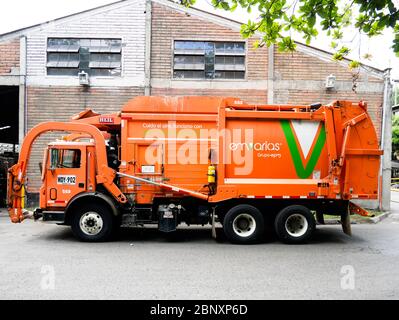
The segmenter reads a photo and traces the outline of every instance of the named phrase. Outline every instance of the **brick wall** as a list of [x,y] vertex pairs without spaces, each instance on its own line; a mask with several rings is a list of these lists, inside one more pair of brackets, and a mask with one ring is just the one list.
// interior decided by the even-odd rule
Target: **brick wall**
[[325,104],[335,100],[343,100],[358,101],[363,100],[368,103],[368,112],[372,120],[379,138],[381,134],[382,111],[383,93],[355,93],[352,91],[337,91],[329,93],[324,91],[291,90],[280,90],[275,92],[275,96],[283,96],[284,100],[288,98],[289,103],[296,104],[309,104],[319,102]]
[[[173,52],[172,54],[173,40],[181,39],[185,40],[236,41],[244,41],[239,31],[228,28],[199,18],[194,16],[188,15],[159,4],[153,2],[152,7],[152,37],[151,60],[151,78],[159,78],[170,79],[172,75],[172,66]],[[267,48],[263,48],[256,50],[253,48],[254,38],[247,41],[247,50],[246,61],[247,67],[246,74],[248,80],[255,80],[264,79],[267,74]]]
[[[347,66],[344,66],[339,63],[334,61],[324,60],[320,58],[303,53],[305,52],[296,51],[292,53],[284,52],[279,52],[276,48],[274,53],[275,77],[278,80],[296,80],[300,79],[305,80],[324,80],[328,75],[333,74],[335,75],[337,81],[352,81],[352,73]],[[384,81],[370,75],[366,72],[362,72],[359,81],[376,82]]]
[[0,43],[0,75],[6,75],[11,73],[13,68],[15,68],[19,67],[20,55],[20,43],[18,38],[14,40],[2,43]]
[[[353,77],[354,72],[337,62],[326,60],[297,51],[293,53],[283,53],[275,50],[275,74],[276,86],[280,82],[279,86],[274,92],[274,99],[275,103],[309,104],[317,102],[328,103],[334,100],[347,100],[358,101],[363,100],[367,101],[369,113],[372,119],[378,135],[380,138],[382,105],[383,101],[383,88],[384,80],[380,77],[374,76],[365,69],[360,69],[360,75],[358,79],[356,92],[352,91]],[[332,73],[336,76],[336,87],[331,90],[326,90],[325,85],[325,78]]]
[[264,104],[267,99],[267,91],[265,90],[244,89],[234,90],[210,89],[187,89],[165,88],[152,88],[152,95],[158,95],[179,96],[188,95],[211,96],[224,96],[237,97],[248,103],[259,104]]
[[[127,101],[136,96],[144,94],[143,89],[136,87],[110,88],[60,87],[27,87],[28,102],[28,129],[30,129],[38,123],[48,121],[65,121],[70,120],[71,116],[87,108],[90,108],[99,113],[112,113],[120,110]],[[50,134],[48,133],[41,136],[33,145],[28,171],[28,192],[38,192],[40,185],[40,177],[39,162],[41,162],[43,157],[43,150],[47,143],[64,134]]]

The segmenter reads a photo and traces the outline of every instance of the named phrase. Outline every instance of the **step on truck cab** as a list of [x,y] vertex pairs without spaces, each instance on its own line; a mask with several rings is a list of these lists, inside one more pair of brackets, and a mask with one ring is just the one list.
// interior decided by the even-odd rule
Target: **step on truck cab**
[[327,105],[250,105],[237,98],[215,97],[145,97],[133,98],[118,113],[100,114],[88,109],[76,115],[68,122],[48,122],[37,125],[25,137],[17,164],[9,170],[8,185],[8,204],[10,217],[13,222],[20,222],[31,214],[23,208],[27,166],[31,144],[42,132],[61,131],[70,133],[49,144],[44,152],[39,207],[33,213],[34,219],[70,225],[76,238],[86,241],[107,241],[120,225],[135,225],[156,224],[161,232],[174,232],[180,223],[206,225],[212,225],[214,234],[215,223],[220,222],[228,240],[235,243],[250,243],[260,241],[271,225],[279,239],[287,243],[299,243],[309,240],[317,222],[323,223],[323,214],[340,215],[344,231],[350,235],[350,213],[368,215],[366,211],[350,201],[354,199],[378,199],[380,154],[378,139],[365,102],[335,101]]

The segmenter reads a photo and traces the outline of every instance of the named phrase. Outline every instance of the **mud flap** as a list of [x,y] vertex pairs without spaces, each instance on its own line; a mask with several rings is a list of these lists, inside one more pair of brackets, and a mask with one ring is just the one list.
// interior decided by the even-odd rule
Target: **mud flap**
[[212,238],[216,239],[216,234],[215,219],[215,208],[214,206],[212,213]]
[[352,235],[351,229],[350,212],[349,205],[347,209],[347,210],[342,212],[341,215],[341,222],[342,228],[344,233],[350,236]]
[[324,216],[322,212],[316,211],[316,220],[318,224],[323,225],[325,224]]

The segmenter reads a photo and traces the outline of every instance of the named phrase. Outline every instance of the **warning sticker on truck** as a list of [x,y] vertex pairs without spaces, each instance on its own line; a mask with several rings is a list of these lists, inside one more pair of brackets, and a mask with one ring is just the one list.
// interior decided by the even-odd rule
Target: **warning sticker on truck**
[[76,176],[74,175],[58,175],[57,178],[57,184],[64,185],[75,185],[76,183]]

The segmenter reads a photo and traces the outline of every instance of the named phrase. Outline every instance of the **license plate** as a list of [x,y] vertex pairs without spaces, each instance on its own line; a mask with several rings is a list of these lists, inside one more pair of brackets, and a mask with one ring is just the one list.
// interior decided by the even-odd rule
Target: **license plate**
[[74,175],[58,175],[57,178],[57,184],[62,185],[75,185],[76,183],[76,176]]

